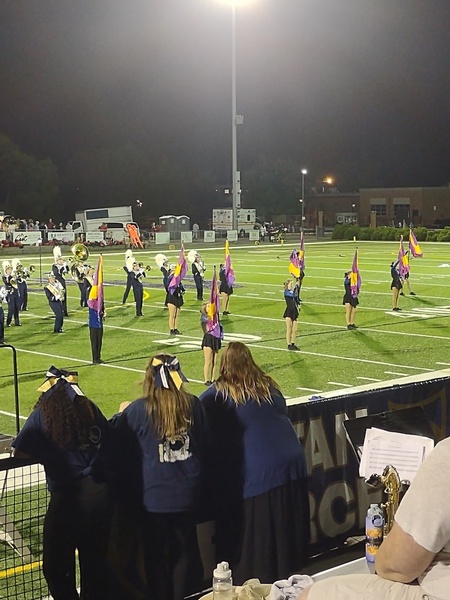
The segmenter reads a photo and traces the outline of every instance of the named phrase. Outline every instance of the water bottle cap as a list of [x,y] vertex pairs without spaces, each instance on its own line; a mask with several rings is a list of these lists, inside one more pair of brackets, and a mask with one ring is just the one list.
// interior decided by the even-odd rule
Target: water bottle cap
[[227,579],[231,578],[231,570],[229,566],[228,562],[224,561],[220,563],[219,563],[213,573],[213,576],[218,579]]

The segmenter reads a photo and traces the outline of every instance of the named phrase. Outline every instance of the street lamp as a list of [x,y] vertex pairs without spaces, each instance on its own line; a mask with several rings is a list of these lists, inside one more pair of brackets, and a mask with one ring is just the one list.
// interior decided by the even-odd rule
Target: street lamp
[[304,225],[304,221],[305,217],[304,215],[305,209],[304,211],[305,201],[305,176],[306,176],[308,172],[305,168],[301,170],[302,176],[302,188],[301,209],[301,230],[303,231]]

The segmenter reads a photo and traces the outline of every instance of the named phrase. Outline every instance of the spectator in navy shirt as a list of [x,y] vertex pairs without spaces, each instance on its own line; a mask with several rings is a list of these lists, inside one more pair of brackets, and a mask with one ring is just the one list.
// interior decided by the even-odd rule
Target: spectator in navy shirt
[[265,582],[271,582],[295,573],[306,563],[309,539],[309,516],[306,465],[304,451],[287,415],[286,403],[275,381],[256,365],[248,348],[240,342],[230,342],[225,348],[221,358],[219,379],[199,397],[206,411],[211,431],[212,448],[208,454],[206,479],[214,505],[214,515],[216,522],[216,545],[217,559],[230,562],[235,583],[240,585],[249,578],[256,577]]
[[75,600],[80,598],[77,590],[75,560],[75,550],[78,549],[81,589],[81,597],[108,600],[112,598],[111,577],[107,562],[107,549],[110,525],[110,499],[107,473],[108,423],[98,407],[86,397],[77,385],[77,373],[64,371],[51,367],[47,373],[47,379],[38,390],[41,394],[32,413],[12,444],[16,458],[32,457],[44,465],[49,490],[51,496],[44,522],[43,543],[43,570],[53,600]]
[[144,565],[149,598],[156,600],[181,600],[186,596],[200,589],[202,578],[202,568],[197,539],[194,509],[198,500],[201,470],[205,444],[208,432],[203,408],[198,399],[186,391],[183,384],[186,379],[180,369],[178,359],[173,355],[160,354],[150,360],[146,370],[143,397],[131,403],[123,402],[120,408],[124,411],[113,418],[112,423],[117,429],[119,443],[124,444],[120,454],[129,459],[133,451],[135,458],[126,471],[128,489],[134,488],[141,496],[141,535],[144,552]]

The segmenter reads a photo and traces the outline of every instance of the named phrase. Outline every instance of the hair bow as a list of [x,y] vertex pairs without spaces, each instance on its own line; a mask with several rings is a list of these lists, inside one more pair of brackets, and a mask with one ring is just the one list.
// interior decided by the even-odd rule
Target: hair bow
[[62,386],[63,386],[70,400],[73,401],[78,396],[84,396],[83,392],[78,386],[78,372],[71,372],[51,366],[46,373],[46,380],[38,389],[44,398],[51,396],[55,390]]
[[163,387],[169,389],[168,377],[170,377],[178,390],[181,388],[183,382],[187,381],[187,379],[181,371],[178,359],[173,357],[164,361],[158,358],[152,358],[151,366],[156,368],[155,379],[155,388]]

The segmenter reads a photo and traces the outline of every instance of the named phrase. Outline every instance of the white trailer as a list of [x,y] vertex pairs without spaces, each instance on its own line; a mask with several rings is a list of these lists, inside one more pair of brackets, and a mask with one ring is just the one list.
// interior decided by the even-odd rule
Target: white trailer
[[[212,228],[214,231],[221,230],[229,230],[233,229],[233,211],[230,207],[225,209],[213,209],[212,220]],[[237,228],[238,232],[243,230],[247,232],[255,229],[256,221],[256,209],[247,209],[239,208],[237,211]]]

